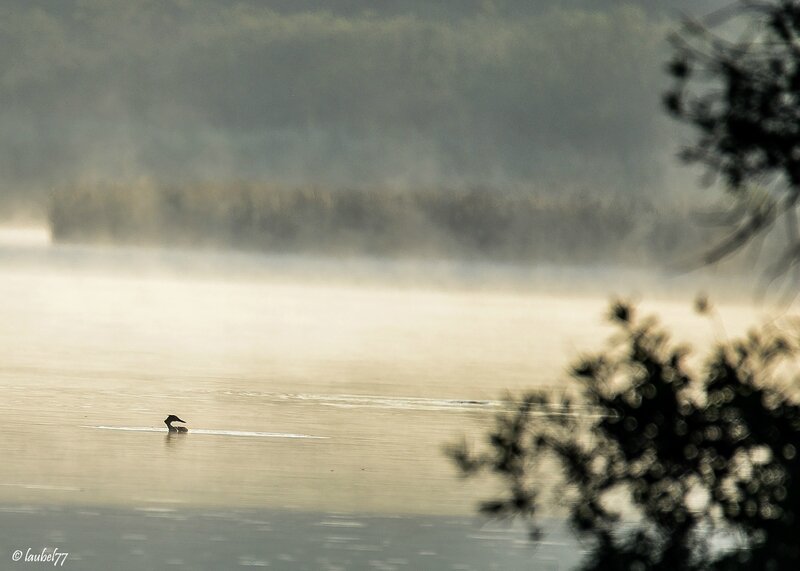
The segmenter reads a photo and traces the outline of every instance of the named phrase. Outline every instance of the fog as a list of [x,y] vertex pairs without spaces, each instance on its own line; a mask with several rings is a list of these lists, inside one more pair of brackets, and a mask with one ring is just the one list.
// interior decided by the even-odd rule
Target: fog
[[712,3],[686,1],[655,8],[651,2],[527,2],[522,0],[457,2],[370,2],[173,0],[157,2],[3,0],[0,6],[0,122],[4,135],[0,145],[0,189],[6,205],[41,206],[52,189],[76,182],[155,180],[161,182],[252,180],[331,187],[410,188],[457,188],[480,184],[495,188],[556,193],[570,191],[674,194],[695,183],[694,175],[677,168],[674,157],[679,138],[660,108],[667,35],[683,9],[702,14]]
[[[658,313],[677,339],[704,348],[767,318],[783,327],[781,308],[752,304],[753,264],[740,262],[749,275],[674,270],[703,247],[705,235],[692,216],[703,203],[694,172],[680,167],[674,157],[683,135],[661,110],[667,42],[682,10],[703,14],[716,2],[468,0],[240,0],[0,0],[0,425],[0,554],[57,546],[80,569],[222,568],[257,565],[277,569],[524,569],[573,565],[584,551],[566,531],[558,501],[543,508],[551,536],[533,550],[521,526],[493,525],[474,517],[476,505],[495,485],[463,483],[442,450],[459,435],[475,439],[491,426],[506,394],[535,389],[563,395],[577,392],[568,368],[576,356],[605,347],[608,298],[633,299],[647,313]],[[698,316],[690,302],[701,291],[710,292],[713,310]],[[173,432],[166,415],[183,418],[189,432]]]

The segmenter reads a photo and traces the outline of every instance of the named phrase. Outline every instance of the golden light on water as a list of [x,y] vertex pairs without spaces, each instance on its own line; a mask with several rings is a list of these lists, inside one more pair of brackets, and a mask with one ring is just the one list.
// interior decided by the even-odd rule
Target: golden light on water
[[[174,505],[252,506],[394,513],[469,514],[474,508],[441,451],[444,443],[487,427],[504,393],[534,388],[567,389],[567,366],[582,352],[602,347],[608,337],[606,292],[563,294],[535,289],[447,288],[425,282],[401,287],[382,281],[305,280],[278,270],[249,277],[225,277],[226,273],[164,271],[146,263],[140,271],[116,254],[55,247],[40,260],[20,268],[11,260],[0,267],[0,428],[6,436],[0,478],[0,499],[127,506]],[[683,299],[648,299],[639,310],[658,314],[680,339],[704,347],[720,334],[709,320],[693,312],[689,291]],[[728,335],[737,335],[759,319],[760,308],[745,303],[718,305]],[[173,412],[188,421],[191,433],[184,440],[157,433],[98,430],[95,426],[163,428],[162,419]],[[326,436],[320,441],[225,436],[229,431]],[[41,233],[8,231],[9,239],[41,239]],[[135,252],[136,264],[159,254]],[[88,267],[73,266],[74,259],[92,258]],[[116,270],[103,268],[107,256]]]

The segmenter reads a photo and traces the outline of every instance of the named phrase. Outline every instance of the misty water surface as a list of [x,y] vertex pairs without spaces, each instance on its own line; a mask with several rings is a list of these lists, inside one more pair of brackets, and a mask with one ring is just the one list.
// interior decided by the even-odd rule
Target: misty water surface
[[[600,347],[609,332],[603,318],[610,287],[621,293],[640,291],[647,277],[624,273],[627,284],[603,280],[613,273],[575,269],[529,282],[511,269],[428,266],[428,274],[369,260],[328,263],[298,259],[136,250],[109,250],[51,246],[32,235],[0,235],[0,433],[0,503],[34,510],[55,509],[144,510],[139,514],[184,514],[203,509],[276,510],[280,513],[349,513],[375,516],[464,517],[474,513],[476,502],[489,491],[481,483],[461,481],[442,453],[442,446],[462,436],[475,440],[499,406],[504,392],[535,387],[568,390],[567,364],[582,351]],[[685,295],[643,303],[643,309],[657,310],[685,341],[705,343],[721,335],[720,329],[691,312],[689,287]],[[720,307],[726,334],[735,335],[756,319],[760,311],[750,305],[730,303]],[[168,435],[161,422],[171,412],[188,421],[190,435]]]

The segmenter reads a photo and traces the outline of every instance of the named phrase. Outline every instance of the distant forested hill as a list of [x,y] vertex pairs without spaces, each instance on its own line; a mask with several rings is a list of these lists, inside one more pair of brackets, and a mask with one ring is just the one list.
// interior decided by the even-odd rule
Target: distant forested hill
[[681,138],[660,108],[668,34],[676,28],[681,11],[700,16],[725,0],[535,0],[165,0],[142,2],[115,0],[0,0],[0,174],[0,215],[7,202],[35,204],[37,212],[49,189],[73,180],[137,181],[142,176],[161,181],[269,180],[288,185],[420,188],[529,185],[538,189],[576,187],[659,196],[696,187],[694,177],[679,171],[673,157]]

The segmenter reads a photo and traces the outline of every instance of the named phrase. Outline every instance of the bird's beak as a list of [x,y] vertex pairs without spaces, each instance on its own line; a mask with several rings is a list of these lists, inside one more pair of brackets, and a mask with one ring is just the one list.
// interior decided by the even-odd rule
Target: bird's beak
[[176,418],[175,421],[178,422],[185,423],[187,422],[180,419],[181,418]]

